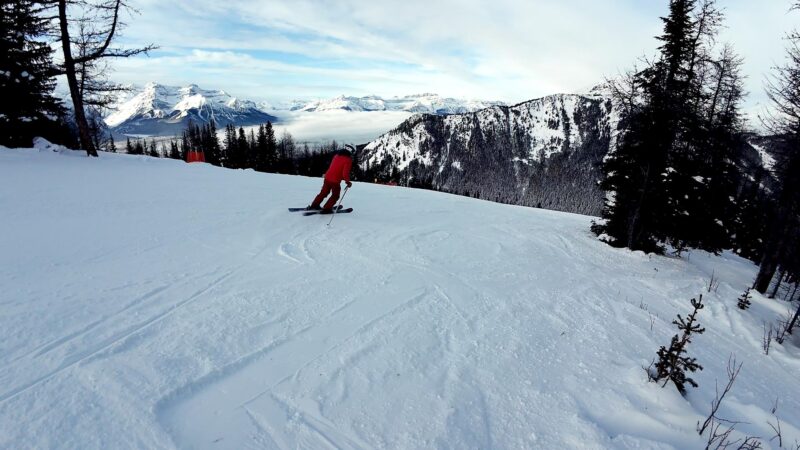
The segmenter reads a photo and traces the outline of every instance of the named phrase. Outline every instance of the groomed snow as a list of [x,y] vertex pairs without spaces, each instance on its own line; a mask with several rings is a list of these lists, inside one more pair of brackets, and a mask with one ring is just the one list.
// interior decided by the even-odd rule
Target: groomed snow
[[[291,214],[285,207],[306,205],[319,188],[321,179],[272,175],[123,155],[87,159],[82,153],[0,149],[0,448],[224,448],[399,448],[684,449],[705,447],[694,426],[708,413],[716,379],[723,383],[730,353],[745,363],[738,381],[718,416],[744,422],[736,430],[764,437],[764,448],[778,448],[768,423],[776,396],[785,444],[800,440],[800,362],[797,346],[774,344],[768,356],[761,351],[762,321],[784,315],[787,305],[757,296],[749,312],[738,311],[735,299],[753,279],[756,266],[735,256],[696,253],[680,260],[609,248],[589,233],[589,217],[497,204],[433,192],[356,183],[344,201],[356,212],[334,218]],[[689,313],[689,299],[703,291],[707,306],[698,317],[707,330],[688,349],[706,369],[693,376],[701,384],[685,397],[646,381],[643,369],[674,333],[673,316]],[[720,282],[714,293],[704,289],[713,272]]]

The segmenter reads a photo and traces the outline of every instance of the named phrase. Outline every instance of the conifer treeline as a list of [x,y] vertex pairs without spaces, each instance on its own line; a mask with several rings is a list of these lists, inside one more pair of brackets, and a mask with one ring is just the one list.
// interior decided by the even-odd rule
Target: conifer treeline
[[699,248],[715,252],[731,246],[733,221],[738,211],[734,202],[741,182],[736,162],[743,144],[742,121],[739,110],[743,94],[740,59],[728,45],[716,52],[713,45],[723,17],[712,1],[672,0],[668,17],[664,18],[664,34],[657,38],[662,42],[659,57],[642,70],[633,72],[612,87],[617,102],[623,109],[616,150],[604,163],[605,178],[601,185],[609,194],[602,215],[604,220],[593,227],[596,232],[605,236],[612,245],[650,252],[662,252],[668,244],[678,253],[688,248]]
[[[132,141],[128,137],[124,151],[129,154],[186,160],[188,151],[199,151],[204,153],[205,161],[210,164],[222,167],[237,169],[251,169],[262,172],[312,176],[320,176],[327,169],[332,153],[341,148],[336,141],[311,146],[307,143],[298,145],[290,133],[285,132],[277,139],[271,121],[247,132],[243,127],[237,128],[230,124],[225,127],[224,136],[221,144],[214,122],[202,125],[190,123],[179,138],[175,138],[157,145],[155,140],[144,139]],[[106,147],[108,151],[116,151],[116,144],[111,136]],[[359,179],[357,168],[354,164],[354,179]]]
[[47,41],[47,35],[50,29],[49,21],[36,14],[37,2],[21,0],[5,1],[0,4],[0,145],[12,147],[31,146],[34,136],[42,136],[52,141],[67,144],[74,144],[67,122],[66,111],[61,102],[52,94],[56,84],[54,76],[55,66],[52,57],[53,51]]
[[[767,221],[763,252],[760,262],[760,269],[753,287],[761,293],[766,293],[774,279],[776,281],[772,292],[777,293],[783,281],[794,284],[791,297],[795,295],[800,277],[800,217],[800,112],[800,40],[800,32],[794,30],[788,36],[787,63],[779,68],[768,84],[767,93],[773,105],[775,113],[765,119],[766,125],[775,138],[775,163],[774,171],[777,182],[772,196],[773,207],[765,217]],[[792,10],[800,10],[800,2],[794,0]],[[799,306],[792,322],[792,326],[797,322],[800,311]]]
[[729,247],[761,264],[754,288],[764,294],[773,285],[773,296],[783,282],[798,283],[800,277],[800,132],[800,33],[790,34],[789,65],[780,69],[768,91],[778,113],[768,121],[772,134],[768,140],[777,160],[773,173],[746,165],[747,142],[740,107],[744,95],[741,71],[742,60],[729,45],[716,48],[718,30],[723,25],[723,15],[713,0],[670,0],[669,16],[662,18],[664,25],[658,56],[641,70],[632,70],[623,80],[611,82],[611,90],[622,112],[616,150],[602,164],[605,176],[600,185],[608,193],[602,217],[592,228],[611,245],[660,254],[669,248],[678,254],[689,248],[698,248],[717,253]]

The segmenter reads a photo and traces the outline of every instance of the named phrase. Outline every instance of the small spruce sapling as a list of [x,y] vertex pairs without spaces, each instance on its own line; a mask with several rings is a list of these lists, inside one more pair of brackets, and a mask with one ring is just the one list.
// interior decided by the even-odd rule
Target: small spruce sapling
[[751,303],[750,299],[752,298],[751,293],[752,287],[748,287],[744,293],[739,297],[737,305],[740,310],[746,310],[750,307]]
[[664,387],[671,379],[681,394],[685,394],[685,387],[687,383],[695,387],[699,386],[694,380],[686,375],[686,371],[691,372],[704,369],[695,359],[686,355],[686,347],[691,341],[692,334],[701,334],[706,330],[696,323],[697,312],[704,307],[702,302],[702,295],[696,300],[691,298],[691,303],[694,309],[685,320],[679,313],[673,322],[683,334],[673,336],[669,349],[663,346],[657,351],[658,360],[655,364],[655,373],[649,373],[651,381],[658,382],[663,381]]

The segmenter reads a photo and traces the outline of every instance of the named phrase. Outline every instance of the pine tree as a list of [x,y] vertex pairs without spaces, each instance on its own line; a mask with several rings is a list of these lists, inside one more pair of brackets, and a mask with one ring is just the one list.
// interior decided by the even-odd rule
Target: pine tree
[[108,152],[115,153],[117,152],[117,148],[114,140],[113,135],[109,134]]
[[269,172],[273,172],[277,171],[278,162],[277,143],[272,123],[268,121],[265,125],[265,129],[264,131],[266,139],[265,158],[265,170]]
[[178,160],[183,159],[180,152],[177,141],[175,140],[171,140],[170,145],[169,158]]
[[127,139],[126,148],[126,154],[134,154],[135,150],[131,143],[129,136]]
[[257,141],[254,130],[250,129],[249,133],[247,133],[247,157],[244,163],[244,168],[251,168],[255,169],[258,157],[258,152]]
[[230,167],[230,162],[232,157],[236,152],[236,144],[235,135],[232,124],[227,124],[225,128],[223,146],[222,144],[220,155],[220,160],[221,166],[226,167]]
[[[793,262],[793,256],[798,250],[798,235],[800,235],[800,113],[800,36],[800,32],[794,30],[789,36],[788,63],[776,69],[775,75],[768,83],[767,92],[776,113],[765,120],[768,129],[777,140],[776,150],[778,151],[775,173],[778,183],[773,196],[773,210],[769,216],[768,229],[765,238],[759,270],[753,287],[762,294],[766,292],[779,266],[792,269],[791,276],[796,279],[800,278],[800,273],[795,271],[797,266]],[[800,9],[800,2],[795,2],[793,9]]]
[[618,103],[624,106],[616,151],[607,158],[603,167],[605,175],[600,187],[608,193],[601,221],[591,228],[611,244],[649,252],[662,252],[668,243],[679,253],[688,248],[702,248],[716,253],[728,245],[735,211],[731,198],[735,195],[739,177],[736,167],[737,149],[741,148],[741,122],[738,109],[742,95],[739,58],[727,46],[716,59],[712,58],[710,49],[722,18],[713,0],[703,0],[698,8],[695,0],[671,0],[669,17],[663,18],[664,34],[658,38],[662,43],[659,58],[643,70],[633,74],[613,88]]
[[[190,142],[189,135],[189,130],[184,130],[181,137],[181,146],[180,144],[182,160],[187,161],[190,151],[194,151]],[[190,126],[191,128],[191,123]]]
[[52,60],[52,51],[49,45],[42,40],[50,30],[46,20],[36,15],[34,11],[35,2],[23,0],[8,0],[0,4],[0,100],[0,144],[11,147],[30,147],[34,136],[42,136],[53,141],[65,143],[60,135],[64,134],[63,126],[57,118],[65,113],[61,104],[53,95],[55,70]]
[[686,347],[691,341],[692,334],[701,334],[706,330],[696,323],[697,312],[704,307],[702,303],[702,294],[698,300],[690,299],[694,310],[685,320],[679,313],[673,322],[683,334],[673,336],[669,349],[663,346],[657,351],[658,359],[655,365],[655,374],[649,374],[652,381],[659,382],[663,380],[665,386],[668,381],[672,381],[681,393],[685,393],[685,384],[689,384],[697,388],[697,383],[691,378],[686,376],[686,371],[693,372],[704,369],[696,362],[696,358],[686,356]]
[[752,298],[751,293],[752,288],[748,287],[746,290],[738,299],[737,305],[739,309],[746,310],[750,307],[751,303],[750,299]]
[[236,147],[237,151],[235,155],[235,164],[232,168],[245,168],[249,157],[249,144],[247,140],[245,132],[243,128],[239,126],[237,140],[236,138],[237,143]]
[[222,153],[217,135],[216,126],[212,119],[207,125],[203,127],[202,134],[202,146],[207,162],[213,165],[220,166],[222,165]]
[[148,155],[152,157],[156,157],[157,158],[161,156],[156,147],[156,143],[155,140],[151,140],[149,147],[149,150]]
[[255,140],[256,142],[252,157],[253,161],[253,166],[255,170],[265,172],[267,171],[267,152],[268,142],[265,125],[263,124],[259,126]]

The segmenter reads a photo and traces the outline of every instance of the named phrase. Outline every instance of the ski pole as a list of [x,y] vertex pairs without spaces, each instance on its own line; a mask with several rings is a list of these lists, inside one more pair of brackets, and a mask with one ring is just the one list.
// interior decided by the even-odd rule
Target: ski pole
[[339,211],[339,207],[342,203],[345,196],[349,189],[349,187],[346,187],[339,201],[338,205],[334,207],[334,210],[331,218],[327,226],[331,226],[330,225],[333,219],[333,216]]

